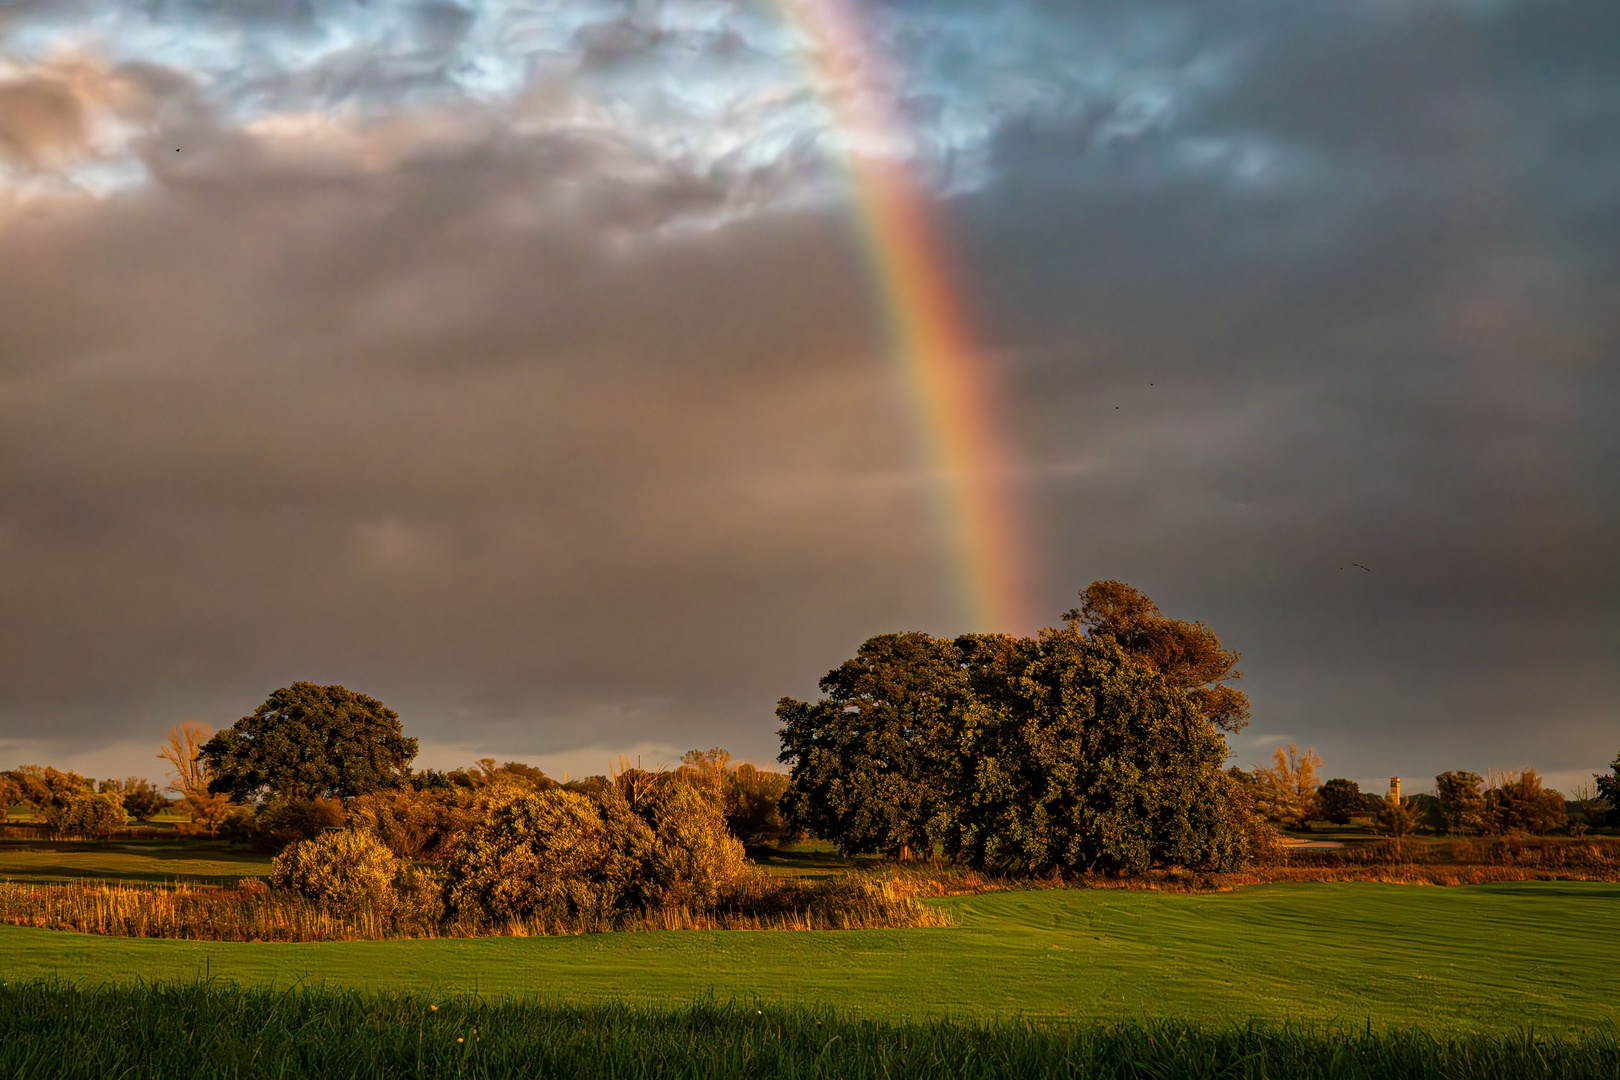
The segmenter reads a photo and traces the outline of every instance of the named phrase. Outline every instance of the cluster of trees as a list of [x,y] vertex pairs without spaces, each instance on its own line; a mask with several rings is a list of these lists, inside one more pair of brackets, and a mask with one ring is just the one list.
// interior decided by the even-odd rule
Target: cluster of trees
[[[349,827],[292,843],[273,862],[272,886],[297,891],[335,909],[412,907],[430,917],[500,924],[518,920],[552,920],[573,925],[611,922],[626,912],[714,905],[723,890],[750,874],[742,843],[727,829],[722,792],[692,770],[656,773],[631,769],[585,791],[499,779],[467,792],[468,804],[457,806],[462,827],[429,847],[396,817],[380,830],[376,811],[385,805],[395,810],[412,801],[406,787],[360,795]],[[443,808],[443,789],[419,793]]]
[[1452,835],[1498,835],[1513,832],[1544,834],[1564,830],[1574,835],[1603,824],[1615,804],[1607,795],[1612,790],[1620,791],[1620,757],[1611,776],[1597,778],[1596,788],[1569,801],[1562,792],[1545,788],[1535,769],[1482,775],[1465,771],[1448,771],[1435,777],[1436,793],[1412,793],[1396,804],[1377,794],[1361,792],[1357,783],[1346,778],[1318,779],[1323,760],[1313,751],[1292,745],[1276,749],[1272,766],[1249,771],[1233,768],[1232,775],[1253,787],[1260,812],[1273,824],[1307,830],[1317,821],[1348,825],[1354,817],[1368,817],[1373,824],[1397,836],[1421,827]]
[[1490,773],[1483,777],[1468,771],[1449,771],[1436,776],[1437,795],[1425,822],[1452,835],[1484,834],[1493,835],[1518,831],[1542,834],[1564,829],[1576,835],[1604,822],[1609,806],[1606,800],[1589,796],[1576,800],[1573,814],[1564,793],[1542,787],[1542,780],[1532,768],[1522,772]]
[[1098,581],[1083,591],[1081,606],[1065,614],[1067,625],[1031,639],[975,633],[948,640],[917,632],[876,636],[819,682],[824,697],[813,703],[783,698],[778,707],[783,762],[792,766],[783,808],[790,823],[834,842],[846,854],[931,855],[994,872],[1135,872],[1166,864],[1227,869],[1241,865],[1265,838],[1254,807],[1254,790],[1223,770],[1228,748],[1223,734],[1247,723],[1248,699],[1232,686],[1239,658],[1205,625],[1162,616],[1151,599],[1119,581]]
[[26,804],[33,808],[35,821],[46,824],[56,833],[104,838],[133,820],[148,821],[168,806],[167,798],[145,779],[130,777],[125,780],[107,779],[99,782],[72,771],[64,772],[48,766],[26,765],[0,773],[0,819],[6,818],[14,806]]
[[1272,766],[1245,771],[1235,766],[1229,771],[1238,780],[1253,787],[1259,812],[1272,825],[1310,831],[1314,822],[1350,823],[1354,817],[1365,815],[1376,828],[1398,839],[1413,831],[1423,816],[1423,801],[1433,797],[1417,795],[1400,802],[1372,793],[1363,793],[1356,782],[1344,778],[1318,779],[1323,761],[1311,747],[1302,751],[1294,743],[1275,749]]
[[742,840],[769,841],[787,835],[778,804],[788,778],[734,762],[722,749],[689,752],[678,769],[657,773],[636,769],[561,784],[528,764],[483,759],[470,769],[412,771],[417,741],[404,736],[397,714],[373,698],[344,688],[303,682],[275,691],[254,713],[217,735],[196,724],[173,729],[162,755],[175,769],[175,787],[195,817],[207,817],[220,835],[278,853],[272,882],[337,907],[415,905],[452,918],[497,921],[516,919],[610,920],[619,913],[653,907],[706,905],[748,871]]
[[[446,772],[411,769],[417,741],[404,735],[397,714],[374,698],[340,687],[300,682],[274,692],[253,714],[212,737],[198,725],[172,733],[166,750],[183,758],[176,783],[193,809],[204,808],[221,836],[272,852],[345,823],[358,823],[405,859],[443,859],[482,818],[495,794],[517,790],[533,794],[560,790],[597,799],[606,798],[615,781],[602,775],[562,783],[526,763],[485,758],[469,768]],[[789,835],[778,805],[788,778],[734,761],[726,750],[690,751],[673,775],[683,783],[711,790],[721,810],[724,830],[747,843],[769,843]],[[191,746],[189,760],[176,748]]]

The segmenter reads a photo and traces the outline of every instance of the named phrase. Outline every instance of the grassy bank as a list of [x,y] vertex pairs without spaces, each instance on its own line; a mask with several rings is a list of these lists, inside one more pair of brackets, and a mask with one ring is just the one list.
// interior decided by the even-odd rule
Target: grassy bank
[[280,993],[204,985],[85,990],[55,982],[0,987],[0,1074],[18,1078],[127,1076],[344,1077],[769,1077],[907,1078],[1118,1077],[1457,1078],[1561,1078],[1595,1080],[1620,1077],[1620,1044],[1611,1030],[1558,1038],[1526,1032],[1464,1035],[1297,1025],[1192,1024],[1158,1022],[1082,1026],[1033,1023],[882,1023],[815,1008],[703,1003],[681,1007],[583,1006],[308,990]]
[[117,938],[0,926],[0,977],[11,980],[59,976],[94,985],[158,979],[225,979],[245,985],[301,985],[445,994],[524,995],[563,1004],[621,1002],[652,1006],[705,995],[837,1008],[854,1017],[900,1018],[1017,1016],[1088,1021],[1164,1018],[1218,1025],[1255,1018],[1502,1032],[1530,1025],[1550,1033],[1620,1023],[1611,958],[1620,954],[1620,885],[1540,882],[1441,889],[1377,884],[1271,885],[1206,895],[1108,890],[1005,892],[933,901],[951,912],[960,925],[944,929],[816,932],[678,931],[551,937],[286,944],[246,944]]

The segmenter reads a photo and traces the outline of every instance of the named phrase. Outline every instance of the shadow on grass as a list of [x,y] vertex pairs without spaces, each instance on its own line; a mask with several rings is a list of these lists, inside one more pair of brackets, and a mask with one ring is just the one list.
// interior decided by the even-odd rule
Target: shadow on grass
[[746,848],[747,857],[767,873],[787,876],[822,877],[846,873],[853,870],[872,870],[890,865],[887,860],[877,856],[842,856],[829,842],[813,840],[809,841],[789,841],[774,845],[751,845]]
[[186,884],[234,886],[241,878],[268,875],[271,857],[232,849],[221,841],[163,837],[150,840],[97,842],[80,840],[0,839],[0,879],[26,883],[69,883],[90,881],[125,884]]

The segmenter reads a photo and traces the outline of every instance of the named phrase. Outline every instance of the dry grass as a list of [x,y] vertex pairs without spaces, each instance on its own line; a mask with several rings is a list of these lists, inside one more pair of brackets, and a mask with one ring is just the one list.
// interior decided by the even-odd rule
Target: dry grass
[[0,883],[0,923],[102,935],[199,940],[299,942],[493,936],[549,936],[620,930],[704,929],[759,930],[833,930],[954,926],[949,914],[916,901],[917,893],[902,880],[859,875],[812,881],[753,876],[728,891],[713,909],[669,908],[625,914],[613,919],[532,919],[493,924],[470,920],[440,920],[434,912],[416,910],[407,905],[334,912],[296,894],[270,889],[257,881],[245,881],[237,888],[191,887],[158,888],[101,883],[76,885]]
[[1272,882],[1378,882],[1443,886],[1541,880],[1620,881],[1620,840],[1606,838],[1566,839],[1510,836],[1378,843],[1354,848],[1296,851],[1234,874],[1171,868],[1136,876],[997,877],[958,867],[909,862],[880,872],[855,871],[816,878],[795,878],[756,873],[728,889],[711,909],[677,907],[629,913],[611,919],[527,920],[498,924],[441,919],[437,912],[409,906],[338,912],[247,878],[237,887],[0,883],[0,923],[118,936],[204,940],[296,942],[490,936],[544,936],[620,930],[827,930],[942,927],[955,924],[947,912],[918,900],[1018,889],[1093,888],[1179,892],[1217,892]]
[[1056,888],[1094,888],[1182,892],[1220,892],[1248,885],[1284,882],[1347,882],[1358,881],[1445,886],[1543,880],[1620,882],[1620,839],[1512,836],[1386,841],[1359,847],[1282,851],[1270,860],[1233,873],[1218,873],[1172,867],[1124,877],[1090,874],[1039,877],[987,875],[959,867],[922,863],[900,864],[887,873],[910,897],[946,897],[999,891]]

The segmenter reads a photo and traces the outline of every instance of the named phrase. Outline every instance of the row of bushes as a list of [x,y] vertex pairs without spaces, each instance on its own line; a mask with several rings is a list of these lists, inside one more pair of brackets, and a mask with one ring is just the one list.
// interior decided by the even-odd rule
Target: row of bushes
[[[741,843],[727,828],[722,790],[699,775],[629,770],[588,792],[498,782],[464,795],[455,791],[379,792],[350,801],[348,827],[292,843],[273,862],[271,885],[306,897],[333,911],[408,907],[446,919],[498,923],[533,920],[613,925],[627,914],[668,909],[708,910],[752,872]],[[314,804],[301,808],[268,809],[256,819],[256,827],[270,829],[287,825],[295,816],[334,812],[334,804]]]
[[[511,793],[564,791],[600,801],[618,784],[635,782],[624,777],[652,775],[640,770],[628,770],[617,779],[598,775],[562,784],[520,761],[500,765],[486,758],[471,769],[444,773],[428,770],[411,774],[405,783],[345,799],[269,800],[258,805],[230,805],[213,818],[214,834],[232,843],[273,854],[298,841],[313,838],[328,829],[349,825],[375,836],[400,858],[441,862],[486,814],[491,802],[511,797]],[[708,790],[719,805],[723,830],[748,845],[772,844],[795,835],[779,809],[789,778],[745,763],[733,764],[727,751],[689,751],[679,768],[663,776]]]

